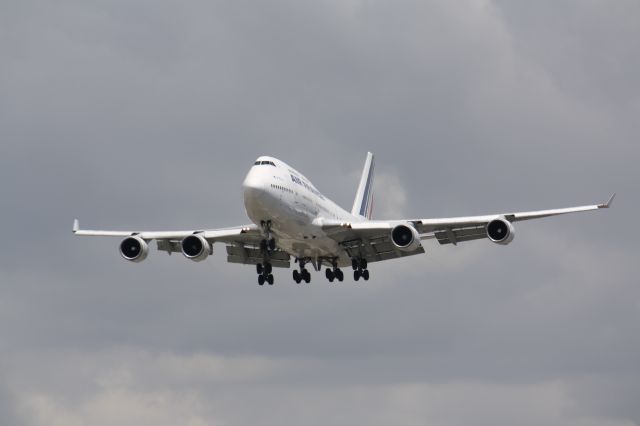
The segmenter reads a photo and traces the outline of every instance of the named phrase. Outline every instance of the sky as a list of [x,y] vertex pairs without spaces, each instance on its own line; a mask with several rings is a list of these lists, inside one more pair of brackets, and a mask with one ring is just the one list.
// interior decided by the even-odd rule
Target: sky
[[[7,0],[0,2],[0,220],[4,244],[0,245],[0,425],[351,425],[640,425],[640,294],[636,218],[640,202],[636,185],[640,180],[640,3],[632,0],[500,1],[409,1],[325,0],[321,1]],[[318,273],[309,285],[294,285],[288,270],[276,270],[274,287],[258,287],[254,268],[226,263],[224,246],[216,246],[214,256],[199,264],[152,250],[147,261],[134,265],[119,258],[117,239],[72,237],[73,218],[90,228],[154,230],[214,228],[247,224],[240,184],[256,157],[271,154],[303,172],[318,189],[344,207],[350,208],[367,150],[376,154],[374,219],[443,217],[562,207],[603,202],[614,191],[619,194],[610,210],[517,224],[515,240],[506,248],[482,239],[452,247],[426,241],[424,255],[370,265],[371,281],[330,284]]]

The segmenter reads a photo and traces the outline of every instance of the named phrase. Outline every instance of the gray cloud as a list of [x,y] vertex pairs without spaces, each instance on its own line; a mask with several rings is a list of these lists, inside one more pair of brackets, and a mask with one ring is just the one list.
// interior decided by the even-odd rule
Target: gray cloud
[[[0,186],[3,244],[0,248],[0,348],[5,368],[0,386],[0,423],[53,424],[161,424],[338,423],[469,424],[640,424],[637,403],[640,295],[633,267],[638,254],[635,229],[639,97],[637,68],[638,10],[635,2],[535,2],[353,2],[323,2],[62,2],[26,1],[0,4]],[[426,243],[427,256],[371,266],[373,281],[330,286],[318,275],[310,286],[295,287],[287,271],[277,271],[274,288],[257,288],[252,269],[226,264],[223,246],[203,265],[156,253],[139,266],[120,261],[114,240],[72,238],[70,221],[78,215],[84,226],[150,228],[218,227],[246,223],[239,186],[254,157],[271,153],[303,171],[326,195],[349,207],[366,150],[377,153],[376,215],[443,216],[541,208],[600,201],[615,189],[620,195],[610,211],[521,224],[514,243],[506,248],[479,241],[451,248]]]

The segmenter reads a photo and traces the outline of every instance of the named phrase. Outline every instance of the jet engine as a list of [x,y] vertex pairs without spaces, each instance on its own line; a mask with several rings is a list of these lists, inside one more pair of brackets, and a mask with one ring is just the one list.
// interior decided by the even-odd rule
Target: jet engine
[[145,240],[144,240],[138,236],[132,236],[126,238],[121,242],[120,247],[120,253],[123,258],[129,261],[138,263],[146,259],[149,251],[148,245]]
[[209,242],[200,234],[194,234],[186,237],[182,240],[181,244],[182,252],[185,257],[189,259],[197,262],[205,260],[211,252],[211,246]]
[[498,218],[489,222],[486,227],[487,237],[493,242],[498,244],[505,245],[509,244],[514,238],[515,234],[515,230],[512,223],[503,218]]
[[394,245],[399,249],[403,251],[409,252],[417,249],[420,245],[420,237],[417,231],[414,227],[407,224],[399,224],[394,227],[391,232],[391,239]]

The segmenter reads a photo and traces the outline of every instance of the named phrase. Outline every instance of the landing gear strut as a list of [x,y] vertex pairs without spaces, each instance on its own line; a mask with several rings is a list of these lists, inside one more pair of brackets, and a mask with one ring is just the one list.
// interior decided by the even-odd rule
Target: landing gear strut
[[300,259],[297,260],[300,266],[300,271],[296,270],[293,271],[293,277],[294,281],[298,284],[302,281],[304,280],[306,283],[310,283],[311,279],[311,277],[309,271],[305,268],[305,264],[304,260]]
[[354,271],[354,280],[358,282],[361,277],[366,281],[370,280],[369,279],[369,272],[367,268],[367,263],[366,259],[359,258],[361,259],[352,258],[352,268]]
[[274,251],[276,248],[276,242],[271,233],[271,220],[267,221],[261,221],[261,225],[263,233],[266,238],[260,241],[260,246],[261,250],[266,252],[269,251]]

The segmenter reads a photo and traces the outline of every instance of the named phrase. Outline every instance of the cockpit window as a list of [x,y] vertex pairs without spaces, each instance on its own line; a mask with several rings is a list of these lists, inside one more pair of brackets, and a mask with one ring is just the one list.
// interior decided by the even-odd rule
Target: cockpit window
[[254,165],[269,165],[275,167],[276,167],[275,163],[271,161],[261,161],[259,160],[254,162]]
[[261,163],[261,161],[256,161],[255,160],[254,165],[260,165]]

